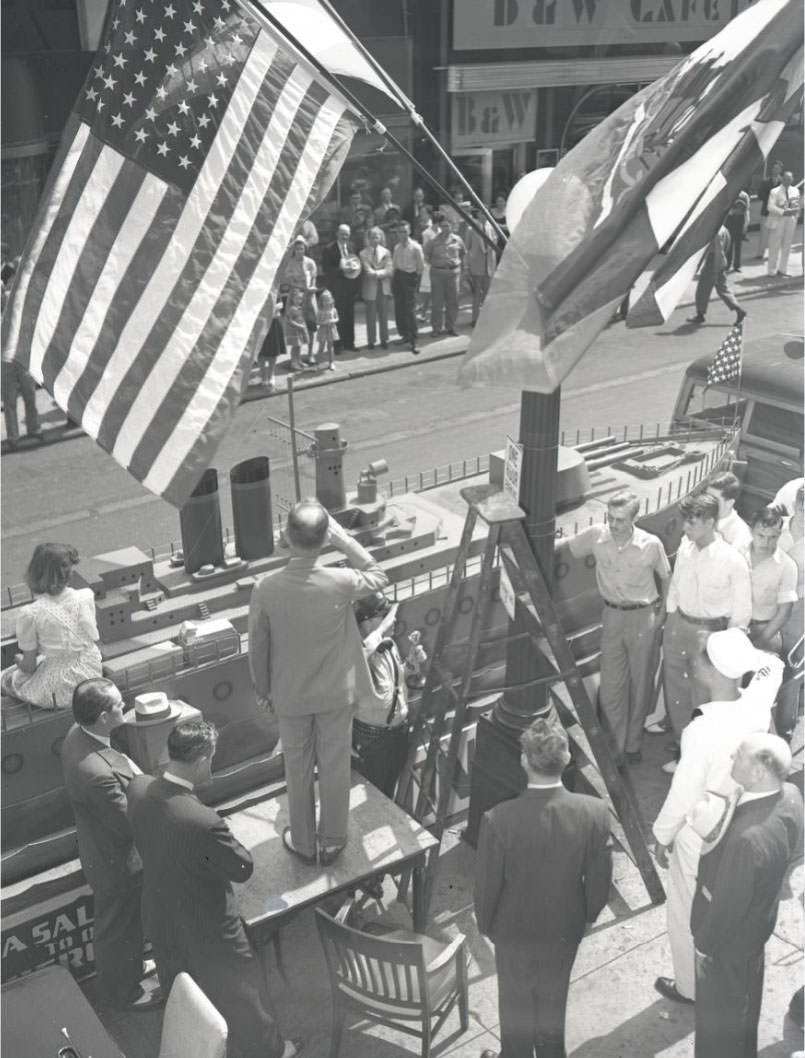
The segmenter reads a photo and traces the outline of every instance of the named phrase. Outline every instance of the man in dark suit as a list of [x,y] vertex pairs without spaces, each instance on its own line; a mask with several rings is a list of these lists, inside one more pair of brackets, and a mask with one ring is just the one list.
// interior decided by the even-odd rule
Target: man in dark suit
[[188,972],[227,1021],[230,1038],[243,1058],[294,1058],[302,1044],[281,1038],[270,1012],[270,1000],[263,972],[248,939],[236,905],[231,882],[245,882],[254,871],[250,852],[235,839],[224,820],[195,796],[194,787],[209,781],[217,739],[217,728],[199,718],[178,724],[168,736],[169,765],[161,778],[140,776],[131,783],[128,792],[130,824],[144,867],[143,916],[147,934],[151,939],[162,989],[166,996],[178,972]]
[[758,732],[747,737],[733,755],[732,777],[741,788],[733,816],[721,838],[705,835],[690,923],[696,949],[696,1058],[756,1058],[758,1025],[762,994],[765,944],[774,929],[784,876],[801,843],[803,820],[802,798],[797,788],[785,781],[791,766],[791,754],[786,742],[776,736]]
[[[560,724],[539,718],[521,735],[521,762],[527,777],[528,787],[518,798],[499,804],[482,818],[476,862],[475,907],[479,930],[494,942],[498,982],[502,1058],[545,1058],[565,1058],[565,1015],[571,968],[587,922],[594,922],[606,902],[611,879],[611,857],[609,847],[609,816],[606,804],[596,798],[568,792],[560,778],[570,759],[567,736]],[[495,1058],[492,1051],[484,1051],[481,1058]]]
[[102,677],[82,681],[74,690],[72,706],[75,723],[66,734],[61,753],[65,787],[74,813],[82,869],[94,896],[94,955],[99,985],[109,1003],[138,1010],[150,1009],[161,1002],[155,977],[144,977],[141,908],[142,864],[135,848],[127,817],[126,789],[140,770],[127,756],[110,747],[110,732],[123,723],[123,700],[115,683]]
[[339,341],[335,343],[336,352],[342,349],[346,351],[355,350],[354,320],[354,304],[360,288],[361,267],[354,242],[350,238],[350,227],[346,224],[339,224],[336,235],[336,241],[325,247],[322,254],[322,262],[327,287],[333,295],[339,318],[338,327]]

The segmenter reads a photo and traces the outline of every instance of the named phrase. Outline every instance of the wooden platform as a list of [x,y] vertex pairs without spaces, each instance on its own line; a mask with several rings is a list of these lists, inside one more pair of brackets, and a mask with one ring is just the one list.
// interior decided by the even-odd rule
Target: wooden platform
[[397,873],[409,868],[413,869],[412,910],[414,929],[424,932],[425,922],[422,876],[428,850],[439,844],[432,835],[377,789],[353,772],[347,846],[337,861],[328,867],[308,866],[284,849],[281,839],[282,830],[288,823],[287,794],[261,801],[227,816],[227,821],[234,834],[252,853],[256,865],[251,880],[237,888],[241,912],[256,943],[275,932],[289,916],[336,893],[359,888],[362,882],[381,872]]

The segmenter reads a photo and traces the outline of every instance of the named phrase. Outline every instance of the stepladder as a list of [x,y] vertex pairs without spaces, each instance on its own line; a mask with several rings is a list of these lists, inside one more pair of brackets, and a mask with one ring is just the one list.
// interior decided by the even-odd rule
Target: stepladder
[[[661,903],[666,897],[648,847],[649,836],[628,772],[618,769],[609,740],[589,695],[544,576],[524,529],[525,512],[505,493],[490,485],[461,489],[468,511],[447,591],[420,702],[412,720],[410,753],[398,785],[396,801],[442,842],[476,660],[487,624],[491,601],[504,573],[514,596],[514,606],[526,613],[531,645],[542,653],[553,713],[566,728],[583,781],[610,806],[613,835],[634,860],[652,902]],[[457,642],[456,633],[462,586],[472,542],[480,527],[487,528],[477,592],[468,639]],[[439,846],[430,853],[426,870],[425,899],[430,900],[438,866]],[[407,882],[402,878],[401,896]]]

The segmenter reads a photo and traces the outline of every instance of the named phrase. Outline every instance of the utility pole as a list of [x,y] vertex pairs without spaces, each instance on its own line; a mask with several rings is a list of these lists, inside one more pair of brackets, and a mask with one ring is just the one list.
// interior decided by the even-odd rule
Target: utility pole
[[[505,683],[507,689],[494,707],[490,716],[479,718],[476,730],[475,754],[472,767],[470,803],[465,838],[474,846],[482,814],[503,799],[517,795],[522,787],[523,775],[520,765],[519,734],[538,716],[551,710],[547,683],[532,682],[547,674],[545,658],[532,644],[528,631],[529,623],[517,616],[510,624],[506,656]],[[551,394],[522,391],[519,441],[523,447],[519,502],[526,515],[526,533],[549,588],[553,586],[556,480],[561,396],[559,387]]]

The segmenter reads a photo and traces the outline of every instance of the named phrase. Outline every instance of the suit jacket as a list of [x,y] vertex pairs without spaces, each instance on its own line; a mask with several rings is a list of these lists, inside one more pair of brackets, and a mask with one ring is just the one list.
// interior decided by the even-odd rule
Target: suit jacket
[[249,624],[249,661],[257,696],[270,695],[277,716],[298,716],[352,706],[365,694],[371,682],[352,605],[355,600],[382,589],[388,581],[387,575],[364,548],[353,539],[343,550],[352,568],[319,565],[316,558],[290,558],[286,566],[266,574],[254,587],[250,603]]
[[586,923],[594,921],[606,903],[611,879],[611,857],[608,841],[610,829],[607,805],[595,797],[572,793],[562,786],[548,789],[527,789],[517,798],[494,806],[482,819],[476,858],[475,909],[479,930],[495,943],[517,943],[560,942],[575,947],[581,941]]
[[391,295],[392,257],[391,252],[384,246],[370,247],[362,250],[359,255],[363,268],[361,290],[361,296],[364,301],[377,299],[378,294]]
[[253,860],[248,850],[235,839],[225,821],[211,808],[201,803],[194,793],[165,779],[142,775],[130,782],[128,793],[128,815],[135,841],[144,864],[143,917],[147,935],[163,950],[178,949],[185,958],[214,958],[217,951],[242,942],[243,929],[231,883],[247,881],[253,870]]
[[135,847],[127,816],[126,790],[136,774],[128,757],[112,748],[108,748],[74,724],[67,733],[62,748],[61,756],[65,786],[75,817],[80,859],[86,879],[95,893],[116,890],[141,873],[141,863]]
[[[322,264],[327,285],[334,294],[346,294],[351,292],[352,296],[357,296],[358,284],[361,279],[360,274],[353,279],[346,277],[340,267],[341,255],[338,241],[326,245],[322,252]],[[347,244],[347,252],[351,255],[358,255],[354,241],[350,239]]]
[[696,948],[705,955],[750,956],[760,953],[773,930],[777,915],[781,887],[787,868],[800,847],[803,824],[802,796],[793,785],[786,783],[778,794],[739,804],[725,835],[715,849],[701,857],[691,914],[691,928]]

